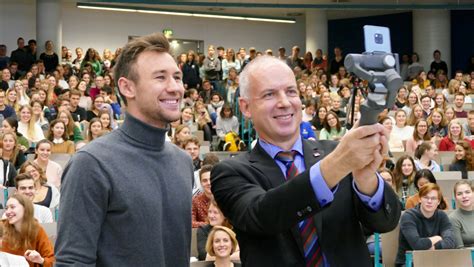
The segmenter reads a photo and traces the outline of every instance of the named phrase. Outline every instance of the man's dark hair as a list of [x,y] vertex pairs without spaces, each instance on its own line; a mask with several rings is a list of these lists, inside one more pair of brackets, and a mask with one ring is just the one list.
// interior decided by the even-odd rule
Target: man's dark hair
[[100,89],[100,91],[104,91],[107,95],[111,95],[113,91],[111,87],[106,85]]
[[28,41],[28,45],[33,44],[35,44],[36,46],[37,43],[35,39],[31,39]]
[[27,173],[23,173],[18,175],[14,178],[15,182],[15,186],[17,190],[18,188],[18,184],[20,181],[29,180],[33,180],[34,182],[34,178],[29,174]]

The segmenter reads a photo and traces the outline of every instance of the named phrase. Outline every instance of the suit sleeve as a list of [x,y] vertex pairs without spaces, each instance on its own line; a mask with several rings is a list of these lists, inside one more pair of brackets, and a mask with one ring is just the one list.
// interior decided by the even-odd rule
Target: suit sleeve
[[368,205],[362,202],[362,201],[355,191],[354,192],[353,196],[356,207],[357,215],[359,220],[365,227],[374,232],[384,233],[392,230],[398,225],[401,213],[401,205],[396,194],[390,186],[384,182],[383,194],[382,199],[382,203],[379,209],[375,211]]
[[[266,190],[261,185],[262,181],[257,177],[252,177],[252,173],[249,172],[249,165],[240,163],[236,160],[222,161],[213,168],[211,176],[212,184],[211,188],[215,199],[226,217],[228,217],[233,225],[238,225],[240,230],[256,235],[273,235],[287,230],[301,220],[317,213],[321,208],[315,196],[310,182],[309,173],[309,169],[297,176],[277,187]],[[268,188],[272,187],[268,184]]]

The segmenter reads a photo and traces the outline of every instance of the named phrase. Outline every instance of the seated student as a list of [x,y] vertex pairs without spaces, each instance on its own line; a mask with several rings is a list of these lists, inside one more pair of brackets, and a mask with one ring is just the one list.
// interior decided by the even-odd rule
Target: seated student
[[5,214],[6,214],[6,219],[2,220],[3,228],[3,237],[1,251],[17,255],[24,256],[31,266],[37,266],[52,267],[55,261],[54,251],[53,246],[42,226],[33,218],[34,210],[32,202],[24,196],[19,194],[16,194],[8,198]]
[[332,140],[337,141],[341,139],[342,137],[346,132],[346,128],[341,126],[341,124],[338,117],[334,112],[330,111],[327,114],[323,124],[324,126],[320,133],[319,139],[322,140]]
[[193,109],[190,107],[185,107],[181,109],[181,114],[180,123],[187,126],[193,131],[194,131],[198,128],[197,127],[194,121]]
[[217,92],[213,92],[211,96],[211,99],[208,105],[207,104],[208,113],[209,113],[214,124],[215,124],[219,113],[220,113],[222,108],[224,104],[224,101],[221,95]]
[[304,106],[304,110],[302,110],[302,121],[306,122],[310,122],[313,120],[316,107],[316,101],[313,99],[309,99],[305,101]]
[[422,118],[415,123],[414,127],[414,131],[412,137],[407,140],[406,145],[405,151],[409,153],[414,153],[417,148],[420,144],[426,141],[430,141],[431,137],[428,131],[428,121]]
[[[415,175],[414,182],[415,187],[417,191],[415,195],[409,197],[406,202],[405,207],[406,209],[410,209],[413,208],[421,202],[421,200],[418,192],[423,185],[430,183],[432,183],[436,184],[436,180],[433,174],[430,170],[426,169],[421,169],[423,170],[418,170]],[[449,203],[444,197],[443,200],[438,207],[443,210],[447,210],[448,208],[448,203]]]
[[2,138],[1,139],[1,150],[0,154],[2,159],[10,161],[15,167],[17,170],[26,160],[26,158],[23,152],[19,147],[20,146],[17,141],[17,137],[15,133],[7,132],[9,133],[4,133]]
[[32,112],[32,120],[36,122],[36,124],[38,124],[43,131],[46,131],[49,127],[49,123],[45,116],[44,111],[44,105],[39,100],[35,100],[31,102]]
[[332,105],[330,111],[334,112],[338,117],[339,118],[345,118],[347,114],[342,110],[341,109],[341,101],[342,101],[341,97],[337,94],[331,94],[331,101]]
[[[201,166],[208,165],[214,166],[215,165],[219,162],[219,158],[215,153],[211,152],[204,154],[204,158],[201,163]],[[193,193],[193,197],[203,192],[199,175],[199,172],[201,169],[194,171],[194,180]]]
[[407,198],[415,194],[416,190],[414,184],[414,177],[416,172],[414,159],[408,155],[402,155],[397,161],[395,166],[394,175],[394,182],[396,190],[395,191],[398,195],[402,203],[405,203]]
[[192,227],[195,228],[206,224],[209,205],[210,201],[214,198],[213,197],[211,190],[210,175],[213,165],[206,165],[201,168],[199,173],[200,179],[200,183],[202,187],[204,192],[193,197],[192,202]]
[[33,203],[44,206],[50,208],[54,208],[59,205],[60,195],[59,190],[54,186],[48,184],[44,171],[40,166],[33,161],[26,161],[19,170],[20,174],[26,173],[30,175],[34,179],[35,183],[35,189],[36,193],[34,197]]
[[451,121],[450,122],[448,126],[448,135],[442,139],[441,140],[439,144],[439,151],[453,151],[455,150],[456,142],[464,140],[470,143],[471,147],[474,147],[474,140],[472,140],[465,138],[464,133],[462,130],[462,126],[460,121],[456,119],[455,119]]
[[455,94],[454,103],[454,109],[456,117],[457,118],[467,118],[467,111],[465,111],[463,107],[465,102],[465,95],[462,93],[459,92]]
[[300,134],[303,139],[316,140],[316,135],[313,130],[312,127],[311,123],[309,122],[302,121],[300,124]]
[[75,147],[73,142],[69,140],[66,130],[66,124],[61,120],[57,119],[52,121],[49,128],[48,139],[50,141],[53,143],[51,150],[51,153],[60,153],[75,154]]
[[407,210],[402,214],[400,224],[399,246],[396,261],[396,266],[404,266],[405,262],[405,254],[407,251],[418,250],[441,249],[450,249],[455,248],[454,234],[448,217],[445,212],[439,210],[439,206],[442,202],[443,198],[440,187],[434,183],[429,183],[421,187],[419,193],[421,203],[414,208]]
[[448,123],[445,117],[444,113],[442,109],[434,108],[427,120],[429,126],[428,131],[431,137],[432,137],[432,141],[437,142],[447,135],[448,131],[448,126],[447,128]]
[[[197,241],[198,259],[202,261],[206,259],[206,250],[205,246],[209,235],[214,226],[224,226],[232,230],[232,226],[226,217],[225,217],[215,201],[211,200],[208,210],[208,224],[203,225],[198,228],[197,233]],[[234,260],[239,260],[239,251],[237,251],[230,256]]]
[[185,140],[192,136],[191,133],[190,127],[186,125],[182,124],[181,124],[176,127],[172,138],[172,142],[177,146],[181,148],[183,148],[183,144]]
[[65,123],[66,127],[66,133],[68,137],[68,139],[76,143],[80,141],[83,141],[84,139],[82,135],[80,127],[75,123],[72,116],[70,112],[66,110],[63,110],[58,112],[58,114],[57,118]]
[[[116,129],[117,126],[113,117],[111,110],[108,110],[108,108],[104,108],[104,110],[101,110],[98,117],[102,124],[103,131],[107,133],[111,132],[112,130]],[[103,105],[107,105],[109,104],[105,104]]]
[[20,150],[24,152],[26,152],[29,147],[29,142],[22,134],[17,131],[18,127],[18,121],[14,118],[10,118],[3,119],[2,125],[1,132],[5,134],[6,133],[13,133],[16,135]]
[[43,131],[39,125],[37,124],[33,118],[33,112],[31,106],[27,105],[29,106],[22,106],[20,109],[20,120],[18,123],[18,132],[20,132],[23,136],[27,138],[30,143],[30,145],[40,141],[41,140],[45,138],[44,135]]
[[105,102],[103,97],[99,95],[94,99],[92,108],[86,112],[86,120],[90,122],[92,119],[98,117],[99,113],[102,109],[102,107]]
[[456,243],[456,248],[470,247],[474,247],[474,203],[473,194],[474,186],[471,181],[463,181],[465,180],[456,182],[454,187],[454,191],[456,202],[456,208],[449,216],[454,234],[454,238]]
[[[25,196],[31,201],[33,202],[37,192],[34,178],[30,174],[26,173],[22,173],[15,177],[15,181],[16,189],[17,193]],[[37,219],[39,223],[53,223],[53,218],[51,210],[47,207],[43,206],[44,205],[33,204],[34,208],[34,215],[35,219]],[[2,219],[6,218],[4,213],[4,217]]]
[[96,139],[105,134],[105,133],[103,129],[102,123],[99,118],[94,118],[89,122],[89,126],[87,130],[87,142],[89,142],[89,143]]
[[433,143],[428,141],[425,141],[419,146],[415,152],[415,157],[417,158],[415,161],[415,165],[417,170],[424,169],[428,169],[433,172],[440,172],[441,168],[439,164],[435,161],[435,159],[438,154],[438,150],[437,145]]
[[456,144],[455,151],[455,155],[453,161],[449,167],[449,171],[461,171],[463,180],[464,179],[468,179],[468,171],[474,171],[474,157],[472,149],[470,145],[467,141],[458,141]]
[[215,266],[220,267],[239,267],[242,265],[239,263],[233,263],[231,257],[238,248],[238,244],[235,233],[230,229],[226,227],[222,226],[216,226],[210,231],[208,239],[206,245],[206,250],[208,254],[205,260],[211,259],[211,256],[215,258],[214,262],[205,267]]
[[79,105],[82,94],[79,90],[72,90],[70,94],[70,108],[69,110],[74,121],[79,122],[85,121],[87,117],[86,109],[80,106]]
[[326,107],[322,106],[321,106],[317,108],[317,111],[311,122],[312,126],[318,131],[322,130],[324,127],[324,125],[323,124],[326,117],[328,111]]
[[112,115],[113,118],[116,119],[120,118],[121,112],[121,108],[114,93],[113,94],[113,90],[114,89],[109,86],[104,86],[104,87],[100,89],[100,97],[101,95],[104,99],[104,104],[109,104],[111,108],[113,114]]
[[234,114],[230,105],[225,103],[221,110],[216,122],[216,132],[221,141],[224,141],[225,137],[225,135],[231,132],[235,132],[233,133],[239,134],[239,122],[237,118]]
[[198,130],[202,130],[204,133],[204,140],[207,141],[211,141],[212,139],[212,121],[208,112],[203,102],[201,101],[197,101],[194,106],[194,120],[197,124],[198,128]]
[[[474,135],[474,110],[470,110],[468,114],[467,121],[463,126],[463,130],[466,137],[472,139],[473,139]],[[473,80],[474,82],[474,79]]]
[[190,155],[193,161],[194,171],[199,170],[201,167],[201,159],[199,158],[200,148],[200,143],[198,138],[194,136],[191,136],[184,140],[182,144],[182,148]]
[[35,149],[35,158],[34,162],[44,171],[47,178],[47,182],[52,185],[58,188],[60,187],[62,171],[63,171],[62,167],[57,163],[49,159],[53,145],[51,141],[46,139],[39,141]]
[[396,111],[395,116],[395,125],[393,125],[392,131],[390,135],[390,138],[397,138],[402,140],[407,140],[411,137],[412,137],[414,129],[413,127],[408,125],[407,122],[407,117],[406,112],[402,109]]

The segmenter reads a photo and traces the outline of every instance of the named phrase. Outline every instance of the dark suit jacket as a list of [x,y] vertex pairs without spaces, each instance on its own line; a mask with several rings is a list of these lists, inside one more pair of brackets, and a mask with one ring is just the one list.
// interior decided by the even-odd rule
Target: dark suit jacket
[[370,258],[360,224],[373,232],[387,232],[395,228],[399,220],[401,208],[398,198],[389,185],[385,184],[383,204],[378,212],[371,211],[361,202],[352,187],[352,176],[349,175],[341,180],[333,201],[324,207],[320,207],[310,183],[309,168],[334,149],[337,143],[330,141],[313,141],[303,140],[303,147],[306,171],[286,182],[282,172],[273,159],[258,144],[252,151],[218,164],[213,168],[211,175],[212,189],[215,199],[226,217],[229,218],[236,232],[240,247],[240,255],[243,266],[304,266],[303,245],[297,226],[298,222],[310,216],[314,216],[321,247],[331,266],[370,266]]

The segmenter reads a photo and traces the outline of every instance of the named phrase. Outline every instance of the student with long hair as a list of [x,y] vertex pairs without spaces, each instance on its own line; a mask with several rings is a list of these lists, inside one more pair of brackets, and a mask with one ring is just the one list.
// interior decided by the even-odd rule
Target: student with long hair
[[414,126],[417,121],[424,118],[424,113],[421,105],[417,104],[416,104],[412,106],[412,110],[411,112],[408,116],[407,124],[411,126]]
[[17,255],[24,256],[31,266],[37,266],[52,267],[55,261],[54,251],[53,246],[45,231],[33,216],[34,210],[32,202],[26,197],[20,194],[15,194],[8,199],[5,214],[6,212],[6,219],[2,220],[3,231],[3,235],[1,251]]
[[43,131],[39,125],[37,124],[33,118],[33,111],[31,107],[32,106],[26,105],[28,106],[22,106],[20,109],[20,120],[18,123],[18,130],[21,134],[27,138],[30,143],[36,143],[45,138],[44,135]]
[[176,145],[181,148],[183,148],[183,144],[186,139],[190,137],[191,137],[191,132],[189,126],[188,126],[184,124],[181,124],[176,127],[174,134],[172,138],[172,142]]
[[48,183],[55,186],[59,189],[61,182],[61,177],[63,169],[59,164],[51,160],[50,159],[51,151],[53,146],[52,142],[46,139],[44,139],[37,143],[35,150],[35,158],[34,162],[38,164],[45,172],[47,179]]
[[456,201],[456,208],[449,216],[452,227],[457,248],[474,247],[474,201],[473,194],[474,186],[472,181],[467,181],[463,180],[457,182],[454,186],[454,194]]
[[346,132],[346,128],[341,126],[341,124],[338,117],[333,111],[329,111],[327,114],[323,124],[324,126],[320,133],[319,139],[322,140],[333,140],[337,141],[341,139],[342,137]]
[[93,118],[89,123],[89,125],[87,133],[87,141],[90,142],[103,135],[103,128],[102,123],[99,118]]
[[448,217],[445,212],[438,210],[443,200],[443,196],[440,188],[437,184],[429,183],[421,187],[419,193],[421,203],[414,208],[406,211],[402,214],[400,224],[399,247],[396,259],[396,266],[404,266],[405,262],[405,252],[415,250],[427,250],[450,249],[455,248],[454,234]]
[[456,119],[451,121],[448,126],[448,135],[446,136],[442,139],[441,140],[439,144],[439,150],[442,151],[453,151],[455,150],[456,142],[464,140],[470,143],[471,147],[473,147],[474,145],[474,140],[470,140],[466,138],[465,139],[464,132],[462,129],[462,125],[460,121]]
[[[413,208],[421,202],[421,200],[418,192],[419,192],[420,188],[422,187],[426,184],[431,183],[435,184],[437,183],[435,178],[433,174],[430,170],[426,169],[421,169],[416,172],[414,180],[414,184],[417,191],[417,193],[407,199],[405,206],[406,209],[409,209]],[[443,210],[447,210],[448,208],[448,203],[449,203],[444,197],[443,200],[438,207]]]
[[9,133],[4,133],[1,140],[1,149],[1,157],[2,159],[10,161],[15,167],[17,170],[26,160],[26,158],[23,152],[19,147],[20,146],[17,141],[17,136],[12,132],[7,132]]
[[396,111],[395,116],[395,124],[390,135],[390,139],[392,136],[396,136],[403,141],[404,140],[408,140],[413,134],[414,129],[413,127],[408,125],[407,122],[407,117],[406,112],[402,109]]
[[13,88],[11,88],[7,90],[5,96],[5,105],[11,106],[15,111],[18,115],[21,105],[19,103],[18,99],[18,95],[15,89]]
[[403,204],[405,203],[407,198],[415,194],[416,192],[414,184],[414,177],[416,172],[414,159],[408,155],[402,155],[397,161],[395,166],[394,175],[394,181],[396,192],[400,198]]
[[415,123],[414,128],[413,136],[409,139],[407,140],[406,144],[405,151],[409,153],[414,153],[416,149],[422,142],[431,140],[431,136],[429,135],[428,128],[428,121],[422,118]]
[[443,110],[442,110],[438,108],[434,108],[431,113],[427,120],[429,126],[428,131],[430,135],[433,139],[434,142],[439,141],[448,134],[448,126],[447,128],[448,123],[445,117]]
[[224,140],[226,134],[230,133],[231,132],[238,134],[239,134],[239,122],[236,116],[234,116],[233,111],[230,105],[225,103],[221,110],[216,122],[216,132],[218,137],[222,140]]
[[455,155],[453,161],[449,167],[449,171],[461,171],[463,179],[468,179],[468,171],[474,171],[474,158],[472,148],[469,142],[463,140],[456,143],[455,150]]
[[58,114],[57,119],[61,120],[62,121],[66,124],[66,133],[68,137],[68,139],[76,143],[85,139],[83,138],[80,127],[75,123],[70,112],[66,110],[60,110]]
[[60,195],[58,188],[48,183],[47,178],[43,169],[38,164],[33,161],[26,161],[21,167],[19,171],[20,174],[29,174],[33,178],[36,192],[33,199],[33,203],[39,205],[44,206],[48,208],[54,208],[59,205]]
[[48,140],[52,142],[53,144],[51,149],[51,153],[60,153],[75,154],[75,149],[74,142],[70,141],[67,132],[67,127],[65,123],[60,119],[56,119],[51,122],[48,133]]
[[323,124],[327,114],[328,110],[325,106],[320,106],[316,109],[316,113],[313,118],[311,122],[312,126],[318,131],[322,130],[324,127],[324,125]]
[[15,118],[11,117],[7,118],[5,118],[2,123],[2,126],[1,131],[3,134],[8,133],[15,133],[19,146],[20,150],[24,151],[23,152],[27,151],[27,150],[29,146],[29,141],[22,134],[18,132],[18,122]]

